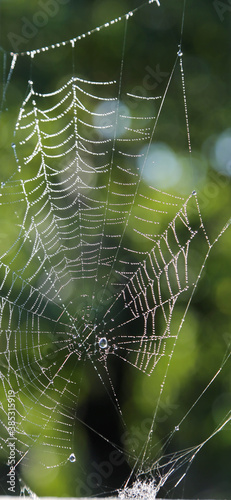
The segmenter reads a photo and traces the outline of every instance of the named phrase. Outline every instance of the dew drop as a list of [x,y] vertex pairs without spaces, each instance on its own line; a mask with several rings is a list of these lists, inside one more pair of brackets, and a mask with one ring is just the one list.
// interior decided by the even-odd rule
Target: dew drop
[[179,431],[179,425],[178,425],[176,426],[175,427],[175,431]]
[[131,11],[132,12],[128,12],[126,15],[126,19],[128,20],[130,16],[131,18],[133,16],[133,12]]
[[15,148],[17,146],[15,145],[17,144],[13,143],[11,144],[12,148]]
[[68,459],[71,463],[77,462],[76,461],[76,457],[74,453],[71,453]]
[[180,48],[179,51],[177,53],[178,56],[181,57],[183,56],[183,53]]
[[196,191],[194,189],[192,192],[192,195],[196,195]]
[[107,348],[108,344],[107,339],[104,337],[100,339],[99,342],[99,346],[102,350],[103,349]]

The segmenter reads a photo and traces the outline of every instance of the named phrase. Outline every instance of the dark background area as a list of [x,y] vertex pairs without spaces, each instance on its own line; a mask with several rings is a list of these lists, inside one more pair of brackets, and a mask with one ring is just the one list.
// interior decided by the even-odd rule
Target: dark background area
[[[162,142],[172,149],[180,162],[184,173],[179,182],[169,188],[172,193],[186,197],[196,188],[206,230],[213,241],[230,217],[231,134],[230,121],[230,48],[231,7],[228,1],[187,0],[182,45],[186,92],[192,147],[192,161],[188,160],[188,149],[180,69],[178,65],[168,92],[155,135],[155,140]],[[230,362],[226,363],[220,374],[189,415],[167,449],[163,445],[168,434],[184,416],[219,369],[231,341],[231,281],[230,266],[231,244],[229,228],[213,249],[193,300],[181,334],[166,387],[166,394],[154,432],[156,447],[150,451],[149,466],[162,453],[172,453],[198,444],[210,436],[231,410],[231,387]],[[124,484],[134,463],[132,445],[125,446],[126,462],[121,452],[121,462],[107,478],[107,470],[101,485],[86,486],[89,475],[95,470],[93,464],[107,460],[114,448],[112,443],[121,443],[121,436],[124,432],[120,417],[108,403],[107,394],[94,379],[94,375],[83,367],[85,396],[78,415],[94,432],[81,427],[77,422],[73,439],[79,454],[76,464],[67,464],[63,467],[44,471],[39,465],[39,457],[33,464],[26,461],[19,472],[23,479],[37,495],[69,496],[107,494]],[[10,53],[31,50],[75,37],[141,5],[139,1],[124,1],[54,0],[56,13],[49,14],[47,7],[50,1],[0,0],[0,90],[2,95],[11,59]],[[124,59],[123,92],[125,104],[132,110],[133,102],[127,99],[125,90],[134,89],[138,92],[153,92],[143,83],[148,81],[150,86],[158,85],[158,90],[162,95],[175,60],[180,37],[183,1],[162,0],[159,8],[151,4],[139,10],[129,22]],[[38,91],[48,92],[59,88],[73,72],[73,55],[64,48],[48,52],[42,57],[38,56],[32,65],[28,56],[19,58],[3,103],[0,121],[0,182],[7,180],[14,168],[14,159],[11,146],[15,122],[22,102],[26,95],[28,79],[33,77]],[[229,424],[207,443],[196,457],[178,488],[173,488],[181,472],[161,490],[161,497],[231,499],[230,466],[231,424]],[[155,370],[150,378],[128,368],[122,363],[111,367],[114,377],[114,385],[122,408],[127,419],[126,424],[136,437],[135,451],[138,455],[145,438],[145,433],[139,438],[141,423],[152,416],[153,402],[158,395],[159,381],[155,379]],[[80,77],[106,79],[108,75],[118,74],[121,61],[123,28],[119,25],[107,29],[82,40],[76,46],[74,65],[76,75]],[[9,229],[10,215],[4,219],[1,228],[2,245]],[[1,472],[2,495],[6,494],[4,463]],[[156,67],[162,72],[159,81],[155,79]],[[100,438],[99,433],[107,437],[110,444]]]

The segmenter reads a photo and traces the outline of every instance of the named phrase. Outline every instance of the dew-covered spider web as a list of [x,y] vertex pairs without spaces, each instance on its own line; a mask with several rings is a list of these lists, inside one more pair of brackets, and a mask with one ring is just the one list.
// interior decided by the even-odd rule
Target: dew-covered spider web
[[[183,21],[178,41],[174,46],[172,66],[158,85],[146,88],[143,94],[130,87],[127,74],[135,69],[130,63],[129,34],[143,9],[152,13],[162,7],[158,0],[150,1],[130,12],[71,40],[23,53],[11,53],[8,74],[3,87],[3,106],[13,78],[21,64],[25,66],[25,97],[19,108],[12,144],[15,168],[1,184],[1,218],[11,221],[7,241],[1,249],[0,266],[0,326],[1,443],[2,455],[7,462],[9,451],[9,393],[15,401],[15,471],[30,481],[30,466],[34,461],[47,471],[61,469],[68,475],[67,468],[78,466],[78,493],[94,494],[94,480],[100,488],[102,480],[125,454],[127,479],[121,485],[120,498],[154,498],[165,483],[170,493],[183,478],[197,454],[230,420],[230,408],[218,425],[186,450],[174,449],[175,435],[194,407],[227,364],[230,354],[230,349],[205,385],[184,412],[181,419],[164,437],[161,449],[153,437],[167,382],[179,336],[212,248],[228,228],[229,223],[219,230],[215,239],[209,236],[193,185],[183,194],[168,188],[172,183],[166,178],[167,189],[163,189],[160,180],[161,170],[149,184],[147,174],[151,168],[158,172],[158,156],[152,154],[162,114],[173,85],[179,85],[186,150],[190,158],[192,152],[182,47]],[[143,419],[145,430],[143,439],[124,439],[131,435],[129,405],[117,390],[118,380],[125,369],[128,374],[135,372],[141,382],[141,392],[153,382],[155,386],[151,417]],[[118,65],[112,69],[99,69],[101,61],[89,68],[79,61],[85,43],[87,50],[93,49],[96,38],[101,36],[105,46],[113,33],[117,36]],[[87,431],[114,450],[114,462],[105,458],[90,472],[82,465],[87,454]],[[103,393],[112,410],[105,410],[105,433],[97,423],[91,424],[85,416],[86,395],[91,385],[100,406]],[[39,75],[40,68],[49,73],[54,53],[60,65],[59,85],[51,80],[43,89]],[[114,418],[118,418],[122,439],[115,442],[109,429]],[[62,74],[62,57],[69,61],[69,74]]]

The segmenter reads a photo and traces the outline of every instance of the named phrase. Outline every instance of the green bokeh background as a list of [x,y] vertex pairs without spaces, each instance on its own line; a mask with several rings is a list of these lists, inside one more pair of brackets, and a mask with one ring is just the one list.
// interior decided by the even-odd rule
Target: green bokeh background
[[[228,2],[187,0],[182,44],[186,91],[192,148],[192,161],[189,160],[180,70],[177,68],[170,86],[155,134],[154,139],[169,146],[177,156],[184,173],[179,182],[170,188],[171,193],[185,197],[196,188],[205,226],[211,239],[215,238],[230,217],[231,196],[230,177],[230,165],[220,173],[215,167],[214,147],[221,134],[230,132],[230,42],[231,10]],[[184,324],[169,371],[162,403],[154,430],[153,447],[147,467],[155,460],[168,434],[181,420],[220,367],[231,340],[231,271],[230,267],[231,245],[229,228],[213,248]],[[12,40],[18,40],[18,51],[30,50],[74,37],[139,6],[139,1],[108,1],[70,0],[63,3],[57,1],[58,9],[56,16],[50,16],[43,27],[36,27],[35,20],[46,2],[23,0],[0,0],[0,44],[6,52],[13,51]],[[161,71],[169,74],[173,66],[179,44],[183,1],[162,0],[160,8],[146,5],[129,23],[125,54],[125,87],[136,90],[142,86],[148,68],[155,68],[159,65]],[[61,51],[52,51],[31,69],[28,58],[20,59],[9,85],[0,121],[0,179],[3,183],[14,172],[15,162],[11,146],[16,118],[26,93],[28,79],[32,73],[38,89],[44,92],[56,89],[72,74],[72,60]],[[85,493],[82,484],[92,470],[92,461],[106,460],[108,451],[97,449],[104,445],[100,440],[93,442],[86,429],[76,423],[73,445],[77,451],[78,459],[75,464],[67,463],[63,467],[44,470],[40,465],[39,451],[31,463],[21,467],[20,474],[27,485],[38,495],[77,496]],[[173,488],[174,482],[167,485],[161,494],[176,498],[181,495],[186,498],[231,498],[230,468],[231,423],[207,443],[196,458],[178,489]],[[218,377],[185,420],[166,453],[196,445],[208,437],[231,409],[231,386],[230,363],[227,362]],[[134,369],[124,368],[119,376],[114,374],[127,427],[134,436],[138,433],[145,419],[151,419],[159,391],[161,376],[154,371],[150,379]],[[121,31],[113,28],[94,37],[94,45],[88,39],[81,41],[75,61],[75,71],[78,76],[89,78],[97,74],[99,79],[119,68],[121,60]],[[107,415],[107,399],[102,388],[92,373],[83,366],[82,402],[83,414],[90,426],[102,431],[100,419]],[[129,471],[129,466],[119,467],[111,481],[105,481],[101,487],[86,489],[87,494],[108,493],[121,485]],[[16,236],[16,230],[11,219],[10,206],[1,222],[0,237],[1,253]],[[122,431],[120,419],[115,423],[109,412],[104,425],[106,434],[112,442]],[[125,444],[126,453],[133,455],[132,448],[138,454],[147,436],[143,431],[133,444]],[[22,28],[28,20],[35,26],[35,34],[26,40]],[[1,494],[6,494],[4,463],[1,478]],[[167,81],[163,76],[158,88],[160,95],[164,91]],[[4,73],[0,78],[0,89],[3,93]],[[124,93],[124,103],[132,109],[132,102],[128,102]],[[89,420],[89,413],[95,413],[95,420]],[[175,322],[182,311],[178,306]],[[1,70],[3,70],[3,52],[1,52]],[[9,53],[6,61],[9,69]],[[103,407],[98,413],[96,407]]]

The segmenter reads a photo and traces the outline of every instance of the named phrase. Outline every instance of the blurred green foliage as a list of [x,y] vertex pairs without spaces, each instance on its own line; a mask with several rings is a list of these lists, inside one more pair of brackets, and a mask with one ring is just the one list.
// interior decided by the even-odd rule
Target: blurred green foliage
[[[186,5],[182,49],[193,158],[189,160],[180,68],[176,68],[153,139],[169,146],[177,157],[183,173],[179,181],[168,190],[175,195],[187,197],[193,189],[197,190],[204,223],[212,241],[230,217],[230,164],[221,170],[215,156],[216,145],[222,133],[230,133],[230,11],[219,12],[212,2],[187,0]],[[162,406],[160,405],[147,462],[149,466],[160,453],[170,452],[162,447],[166,436],[181,421],[220,367],[231,340],[231,284],[230,265],[231,245],[230,230],[227,230],[213,249],[198,287],[177,344],[167,377]],[[80,41],[73,61],[71,51],[67,58],[64,49],[55,50],[37,58],[32,64],[26,56],[17,63],[7,90],[0,121],[0,179],[2,183],[15,172],[15,162],[11,146],[16,119],[27,90],[27,80],[33,77],[38,91],[49,92],[57,89],[71,77],[73,70],[78,77],[105,79],[120,69],[122,46],[122,27],[113,27],[106,31]],[[49,16],[44,26],[38,27],[35,21],[46,2],[22,0],[0,0],[1,47],[7,52],[6,69],[3,50],[0,54],[1,75],[0,88],[2,94],[11,59],[9,51],[25,51],[69,39],[87,31],[140,5],[137,0],[111,1],[70,0],[62,3],[57,1],[57,14]],[[145,92],[159,83],[155,91],[163,94],[178,51],[183,2],[161,1],[161,8],[148,5],[138,12],[129,24],[124,61],[123,101],[133,114],[134,102],[126,96],[125,90]],[[21,473],[26,483],[39,495],[73,496],[84,493],[82,483],[92,469],[92,460],[107,459],[94,449],[86,428],[76,422],[73,445],[78,451],[76,464],[68,463],[59,468],[43,469],[39,464],[44,461],[38,452],[22,465]],[[184,498],[227,498],[231,491],[230,466],[231,424],[211,440],[197,456],[188,473],[184,485]],[[180,450],[197,444],[211,434],[231,407],[230,363],[224,367],[219,376],[182,424],[181,431],[175,435],[169,451]],[[155,370],[150,378],[134,369],[125,367],[117,386],[127,427],[134,436],[146,419],[152,419],[161,381],[161,373]],[[88,420],[88,414],[98,406],[107,405],[103,389],[93,370],[81,365],[82,377],[80,405],[83,419],[87,420],[89,426],[101,432],[101,422]],[[15,241],[19,230],[9,204],[1,221],[0,240],[1,254]],[[132,466],[135,456],[140,453],[148,434],[147,425],[133,443],[124,444]],[[118,486],[122,476],[120,471],[115,483],[90,490],[92,494],[106,492]],[[113,442],[114,432],[107,421],[103,426],[108,439]],[[163,75],[158,83],[152,76],[158,66]],[[24,31],[28,22],[34,34],[27,38]],[[150,116],[158,111],[154,103],[147,111]],[[176,326],[181,315],[181,304],[174,319]],[[116,424],[116,433],[124,433],[120,422]],[[166,226],[166,219],[160,219],[162,231]],[[102,417],[103,411],[95,414],[95,419]],[[171,490],[170,495],[176,495],[181,490]]]

